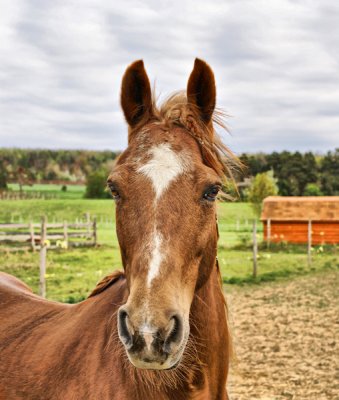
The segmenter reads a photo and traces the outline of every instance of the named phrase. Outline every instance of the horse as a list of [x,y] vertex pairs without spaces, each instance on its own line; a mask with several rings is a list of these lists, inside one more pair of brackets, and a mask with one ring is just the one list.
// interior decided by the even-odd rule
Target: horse
[[216,108],[216,87],[213,71],[205,61],[196,58],[185,92],[177,92],[157,107],[143,61],[139,59],[126,69],[121,86],[121,106],[128,125],[128,147],[119,157],[106,183],[116,204],[116,227],[124,272],[116,271],[99,282],[87,299],[77,304],[64,304],[46,300],[32,293],[31,289],[15,277],[3,273],[0,280],[0,400],[51,400],[113,400],[148,400],[185,399],[228,400],[226,386],[231,350],[231,340],[217,257],[218,232],[216,218],[216,200],[221,192],[224,181],[230,177],[236,163],[230,150],[224,146],[216,132],[216,123],[220,123],[220,116]]

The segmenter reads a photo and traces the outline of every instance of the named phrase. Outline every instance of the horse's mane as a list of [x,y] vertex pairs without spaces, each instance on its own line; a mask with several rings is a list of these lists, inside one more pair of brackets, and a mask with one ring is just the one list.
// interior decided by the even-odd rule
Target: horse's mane
[[123,271],[118,270],[113,272],[110,275],[106,276],[98,282],[96,286],[93,290],[89,295],[88,298],[96,295],[102,292],[119,280],[121,278],[125,276]]

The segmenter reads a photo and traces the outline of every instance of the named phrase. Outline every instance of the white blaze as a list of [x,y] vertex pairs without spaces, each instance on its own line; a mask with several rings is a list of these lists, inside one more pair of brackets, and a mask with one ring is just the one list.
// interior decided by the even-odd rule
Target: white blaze
[[180,154],[175,153],[167,143],[164,143],[152,148],[149,153],[153,156],[145,165],[138,168],[138,171],[148,177],[151,181],[156,194],[156,199],[158,199],[167,188],[172,181],[185,171],[185,158]]
[[[154,206],[156,207],[157,201],[170,185],[170,183],[187,170],[188,164],[183,154],[174,152],[168,143],[162,143],[150,149],[149,153],[151,156],[150,160],[145,164],[138,168],[138,172],[150,179],[155,193],[155,199]],[[151,254],[147,282],[149,287],[153,279],[159,274],[160,266],[164,257],[161,252],[162,238],[161,234],[155,228],[151,242]]]
[[148,286],[150,286],[152,281],[159,273],[160,266],[163,258],[161,252],[160,253],[162,239],[161,235],[157,232],[155,230],[153,238],[153,247],[151,255],[151,258],[149,266],[148,276],[147,280]]

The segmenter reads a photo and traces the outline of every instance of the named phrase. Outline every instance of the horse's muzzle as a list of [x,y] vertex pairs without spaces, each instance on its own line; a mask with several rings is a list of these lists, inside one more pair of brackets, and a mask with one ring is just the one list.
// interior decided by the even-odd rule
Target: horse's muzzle
[[177,314],[172,315],[165,326],[160,328],[155,328],[153,323],[151,326],[145,323],[141,326],[135,327],[130,318],[126,308],[121,307],[118,313],[118,329],[120,340],[124,345],[129,359],[134,366],[144,369],[169,369],[175,367],[180,361],[181,356],[186,343],[185,338],[184,325],[182,317]]

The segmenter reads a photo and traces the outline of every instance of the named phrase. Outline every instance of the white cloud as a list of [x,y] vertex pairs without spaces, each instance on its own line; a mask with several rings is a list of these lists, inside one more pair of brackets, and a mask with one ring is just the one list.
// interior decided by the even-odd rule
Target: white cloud
[[203,58],[215,69],[218,92],[218,105],[234,116],[228,121],[233,134],[224,140],[236,151],[266,151],[286,149],[324,151],[338,146],[339,96],[339,23],[339,4],[334,0],[315,1],[261,0],[242,0],[227,2],[221,0],[199,1],[184,0],[180,2],[160,1],[77,1],[10,0],[2,2],[0,20],[0,146],[68,148],[121,149],[126,145],[127,131],[119,105],[120,80],[126,66],[135,59],[144,58],[151,80],[156,80],[157,90],[165,95],[172,91],[184,88],[196,56]]

